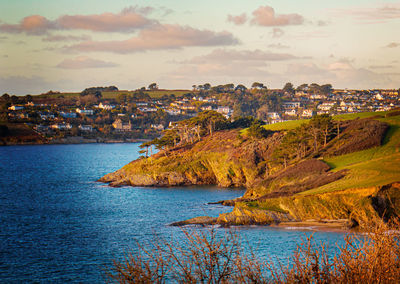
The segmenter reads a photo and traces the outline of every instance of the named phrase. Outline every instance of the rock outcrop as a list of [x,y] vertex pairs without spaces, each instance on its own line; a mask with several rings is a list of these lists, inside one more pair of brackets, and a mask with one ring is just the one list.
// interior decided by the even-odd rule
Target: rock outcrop
[[349,225],[359,224],[368,219],[375,217],[387,219],[393,216],[400,216],[400,183],[391,183],[386,185],[342,190],[338,188],[326,193],[305,194],[309,191],[346,178],[347,170],[331,171],[331,167],[321,159],[320,155],[331,156],[346,154],[379,146],[383,141],[389,126],[385,122],[365,119],[345,122],[341,127],[341,134],[332,140],[318,153],[308,153],[304,159],[292,161],[288,167],[276,163],[273,158],[273,153],[279,146],[285,134],[277,131],[266,138],[258,139],[244,139],[238,129],[215,132],[212,136],[206,136],[196,143],[160,152],[148,158],[142,158],[134,161],[115,172],[102,177],[99,181],[108,183],[112,186],[155,186],[159,187],[197,185],[217,185],[223,187],[247,187],[244,197],[220,203],[234,207],[233,212],[222,214],[216,218],[202,216],[184,221],[173,223],[178,226],[191,224],[204,225],[218,224],[226,226],[231,225],[275,224],[282,222],[294,222],[304,220],[349,220]]

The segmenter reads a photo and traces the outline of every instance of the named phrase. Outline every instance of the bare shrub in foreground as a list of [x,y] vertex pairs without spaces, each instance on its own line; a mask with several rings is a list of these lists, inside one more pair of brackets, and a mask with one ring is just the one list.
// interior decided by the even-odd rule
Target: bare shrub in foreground
[[261,261],[252,253],[243,253],[237,234],[228,230],[223,237],[218,237],[214,228],[209,231],[184,231],[185,240],[176,245],[172,242],[163,241],[159,240],[153,243],[153,248],[149,250],[140,245],[136,254],[130,254],[123,262],[114,262],[114,266],[107,273],[111,281],[122,283],[164,283],[168,282],[191,283],[335,283],[398,283],[400,279],[400,252],[398,222],[387,224],[380,222],[366,229],[366,234],[349,234],[345,236],[345,243],[335,256],[329,256],[327,246],[323,243],[316,245],[312,235],[308,237],[300,244],[286,265],[273,260]]

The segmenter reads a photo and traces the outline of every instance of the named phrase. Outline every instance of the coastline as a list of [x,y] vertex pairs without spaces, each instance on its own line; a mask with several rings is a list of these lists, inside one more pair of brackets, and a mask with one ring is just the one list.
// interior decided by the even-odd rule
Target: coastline
[[129,139],[121,140],[113,139],[95,138],[91,139],[80,137],[66,137],[68,138],[53,139],[46,141],[12,142],[1,141],[4,143],[0,143],[0,146],[16,146],[39,145],[59,145],[82,144],[94,144],[101,143],[105,144],[124,143],[141,143],[146,142],[151,140],[149,139]]

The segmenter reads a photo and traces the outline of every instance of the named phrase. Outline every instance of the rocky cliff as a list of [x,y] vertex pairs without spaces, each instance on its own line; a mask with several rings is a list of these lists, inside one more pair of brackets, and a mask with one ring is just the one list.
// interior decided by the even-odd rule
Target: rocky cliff
[[[265,138],[258,139],[246,137],[240,129],[220,131],[205,137],[195,143],[160,152],[148,158],[142,158],[132,162],[115,172],[102,177],[99,181],[115,186],[127,185],[136,186],[153,186],[216,185],[223,187],[247,187],[246,193],[242,198],[224,203],[235,207],[231,213],[221,214],[218,218],[202,217],[175,223],[175,225],[194,224],[219,224],[224,225],[269,224],[283,222],[294,222],[304,220],[339,220],[346,219],[351,227],[373,217],[388,218],[398,215],[400,183],[400,168],[393,169],[387,177],[376,181],[371,179],[372,186],[357,186],[348,188],[357,178],[357,165],[362,165],[365,159],[362,155],[374,151],[379,163],[387,161],[400,161],[399,145],[396,139],[400,137],[398,131],[398,117],[389,123],[375,119],[366,119],[342,122],[339,134],[317,153],[311,151],[301,159],[294,159],[284,165],[274,160],[274,154],[286,135],[285,131],[276,132]],[[325,157],[343,157],[347,164],[341,167],[335,167],[325,161]],[[356,159],[355,163],[348,162],[349,158]],[[383,176],[377,168],[376,176]],[[364,180],[361,184],[370,184]],[[351,153],[361,153],[355,156]]]

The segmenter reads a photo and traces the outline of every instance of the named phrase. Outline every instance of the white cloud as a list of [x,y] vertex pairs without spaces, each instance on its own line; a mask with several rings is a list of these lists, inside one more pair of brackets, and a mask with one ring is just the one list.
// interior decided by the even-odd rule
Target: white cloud
[[253,17],[251,23],[256,25],[263,26],[282,26],[295,25],[299,25],[303,24],[304,20],[303,16],[295,13],[289,14],[276,14],[274,9],[269,6],[261,6],[253,12]]
[[86,51],[102,51],[118,53],[130,53],[151,50],[174,49],[191,46],[213,46],[234,45],[240,42],[230,33],[226,31],[218,32],[207,30],[202,30],[186,26],[164,24],[164,25],[159,24],[151,28],[142,30],[138,35],[127,40],[117,41],[89,41],[70,46],[69,50]]
[[100,60],[93,59],[85,56],[79,56],[72,59],[66,59],[59,63],[56,67],[66,69],[77,69],[98,68],[104,68],[115,67],[119,65],[114,63]]
[[228,15],[227,19],[229,23],[230,22],[231,22],[235,24],[236,25],[242,25],[246,23],[247,21],[247,16],[244,12],[243,14],[235,16],[233,15]]

